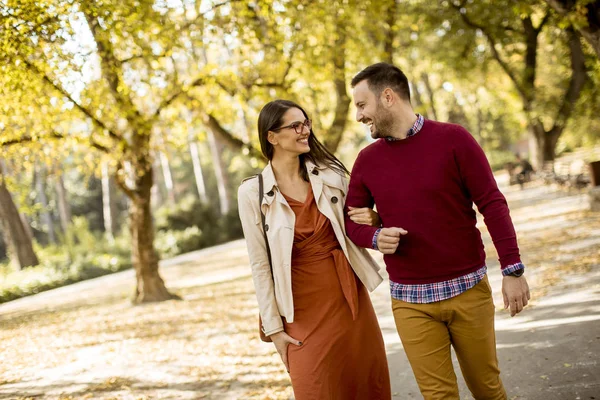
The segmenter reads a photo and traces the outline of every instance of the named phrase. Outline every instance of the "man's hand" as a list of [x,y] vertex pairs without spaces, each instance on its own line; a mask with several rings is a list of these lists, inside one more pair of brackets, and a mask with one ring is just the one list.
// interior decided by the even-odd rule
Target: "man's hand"
[[287,353],[287,349],[289,344],[293,344],[300,347],[303,343],[295,339],[288,335],[285,331],[281,331],[270,336],[275,346],[277,351],[281,357],[286,369],[288,373],[290,372]]
[[361,208],[352,207],[348,207],[349,209],[348,215],[352,221],[358,224],[373,226],[381,226],[381,220],[378,213],[372,209],[367,207]]
[[384,254],[391,254],[395,253],[400,241],[402,235],[406,235],[408,233],[405,229],[394,227],[389,228],[382,228],[377,238],[377,244],[378,250]]
[[504,300],[504,305],[505,309],[510,308],[511,317],[521,312],[531,298],[529,288],[525,276],[518,277],[510,276],[504,276],[502,284],[502,292]]

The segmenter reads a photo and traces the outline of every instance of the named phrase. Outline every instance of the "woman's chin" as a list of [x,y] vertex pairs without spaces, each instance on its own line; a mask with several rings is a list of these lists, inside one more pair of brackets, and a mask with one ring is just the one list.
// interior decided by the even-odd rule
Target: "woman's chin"
[[300,145],[298,149],[298,152],[301,154],[305,154],[310,152],[310,146],[308,145]]

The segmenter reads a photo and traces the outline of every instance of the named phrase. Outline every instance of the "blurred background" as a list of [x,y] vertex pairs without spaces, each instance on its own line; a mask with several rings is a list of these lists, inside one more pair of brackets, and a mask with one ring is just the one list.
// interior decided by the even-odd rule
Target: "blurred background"
[[[26,389],[35,396],[75,384],[57,382],[58,377],[79,377],[85,384],[79,393],[113,394],[137,384],[127,373],[147,378],[150,364],[126,364],[137,360],[171,368],[187,354],[187,367],[171,374],[196,378],[196,387],[182,383],[175,398],[196,398],[204,386],[221,396],[237,384],[243,399],[272,390],[285,398],[292,393],[277,356],[257,343],[256,308],[245,250],[242,239],[236,199],[238,183],[265,167],[256,132],[257,115],[265,103],[277,98],[295,100],[309,112],[317,137],[350,168],[359,150],[370,143],[370,137],[355,119],[349,82],[362,68],[379,61],[393,62],[409,76],[414,109],[427,118],[460,124],[468,129],[483,148],[509,200],[531,272],[538,270],[540,295],[566,275],[582,277],[581,288],[599,265],[600,199],[600,0],[454,0],[433,2],[421,0],[124,0],[0,0],[0,303],[6,303],[1,321],[0,385],[13,394]],[[95,280],[95,292],[87,285],[23,304],[12,300],[124,270],[112,280]],[[103,359],[132,348],[129,359],[111,362],[128,368],[105,376]],[[92,378],[76,372],[75,359],[80,367],[93,359],[97,374]],[[40,390],[28,386],[26,377],[44,373]],[[504,365],[526,353],[500,353]],[[592,360],[600,335],[585,344]],[[125,298],[152,308],[125,308]],[[385,288],[375,304],[387,309]],[[185,308],[161,300],[185,298]],[[220,249],[181,255],[221,244]],[[397,339],[392,325],[391,329],[385,341]],[[269,379],[255,375],[263,368]],[[579,331],[597,333],[597,327]],[[53,349],[39,356],[38,349]],[[229,339],[216,333],[229,331]]]
[[[0,2],[0,93],[0,232],[0,302],[135,266],[138,282],[134,300],[140,302],[171,298],[158,273],[158,260],[242,237],[236,207],[236,189],[241,180],[264,166],[255,128],[258,111],[267,102],[276,98],[294,99],[309,111],[318,137],[350,167],[358,151],[371,140],[355,120],[348,81],[371,62],[390,61],[405,71],[411,83],[413,105],[424,117],[464,125],[481,144],[495,170],[519,168],[516,153],[547,179],[585,186],[592,182],[586,165],[597,158],[593,150],[600,142],[600,26],[598,1],[509,1],[501,7],[492,1],[274,1],[39,1],[18,0]],[[555,158],[585,148],[578,171],[556,169]]]
[[425,117],[464,125],[482,145],[495,171],[507,167],[518,153],[540,171],[551,172],[555,157],[580,149],[593,149],[600,139],[599,1],[506,1],[504,5],[491,1],[409,1],[387,0],[357,1],[186,1],[18,1],[1,1],[0,215],[2,219],[0,302],[68,283],[136,266],[147,283],[137,285],[136,301],[170,298],[157,273],[157,256],[168,257],[242,237],[236,209],[236,189],[240,181],[264,166],[255,130],[257,114],[264,103],[279,97],[297,101],[309,111],[319,138],[350,167],[357,153],[370,139],[355,121],[348,82],[359,70],[377,61],[392,62],[404,70],[411,81],[413,107]]

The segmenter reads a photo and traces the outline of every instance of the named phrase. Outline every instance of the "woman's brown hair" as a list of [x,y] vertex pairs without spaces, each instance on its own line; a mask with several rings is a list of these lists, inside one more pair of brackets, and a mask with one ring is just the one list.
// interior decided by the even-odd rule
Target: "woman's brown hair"
[[[262,153],[269,161],[273,159],[274,147],[268,140],[268,132],[275,130],[281,127],[283,123],[283,116],[289,109],[296,108],[302,112],[306,119],[309,119],[305,110],[297,104],[291,101],[285,100],[275,100],[266,104],[260,112],[258,119],[258,132]],[[300,173],[304,180],[308,181],[308,174],[305,163],[308,160],[319,166],[326,166],[334,170],[341,175],[349,174],[349,172],[342,162],[333,155],[316,137],[311,127],[310,131],[309,142],[310,152],[300,155]]]

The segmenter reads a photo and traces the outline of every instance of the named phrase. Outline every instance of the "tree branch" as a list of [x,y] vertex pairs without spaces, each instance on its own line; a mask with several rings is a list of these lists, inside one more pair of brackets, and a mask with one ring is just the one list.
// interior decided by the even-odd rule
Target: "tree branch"
[[239,139],[235,137],[226,129],[222,126],[215,116],[209,113],[203,113],[203,121],[205,126],[209,129],[223,142],[230,148],[239,150],[248,149],[251,156],[259,158],[262,157],[262,153],[253,147],[250,143],[246,143]]
[[585,56],[583,52],[579,35],[572,29],[568,28],[570,55],[572,73],[568,88],[563,97],[563,100],[554,120],[554,124],[551,131],[561,131],[565,128],[567,121],[571,115],[576,103],[585,84],[588,78],[585,63]]
[[[66,139],[69,137],[56,132],[52,132],[52,133],[46,136],[40,136],[36,137],[30,136],[23,136],[18,138],[0,141],[0,147],[8,147],[10,146],[42,140],[46,140],[50,139],[57,140]],[[111,154],[112,152],[110,149],[102,145],[97,142],[92,138],[90,138],[90,142],[89,144],[91,147],[96,149],[107,154]]]
[[[579,26],[577,29],[594,50],[599,59],[600,57],[600,2],[594,1],[586,5],[587,12],[586,18],[587,26]],[[564,17],[568,17],[572,10],[572,5],[559,0],[546,0],[547,3],[559,14]]]
[[518,78],[516,73],[511,69],[506,61],[502,57],[496,48],[496,41],[488,30],[482,25],[476,23],[468,18],[465,12],[461,12],[462,5],[457,5],[451,2],[452,6],[458,11],[465,24],[472,28],[480,30],[485,36],[489,43],[494,58],[512,81],[520,95],[526,103],[531,103],[527,92]]
[[93,115],[91,111],[88,110],[72,98],[72,96],[60,85],[56,83],[36,66],[25,59],[21,61],[23,61],[25,65],[37,75],[41,77],[43,81],[48,84],[64,96],[71,102],[85,115],[90,118],[95,125],[104,131],[108,133],[111,138],[122,141],[123,137],[115,132],[109,128],[100,120]]
[[540,23],[536,29],[535,27],[536,32],[539,34],[548,21],[549,21],[551,14],[550,12],[547,12]]
[[157,118],[159,116],[163,109],[169,106],[176,100],[181,96],[187,95],[188,91],[194,87],[203,85],[205,82],[205,77],[199,77],[193,81],[190,85],[180,87],[176,92],[167,98],[163,100],[154,113],[153,118]]
[[181,27],[178,31],[182,31],[186,30],[191,26],[195,24],[198,20],[203,19],[205,15],[216,10],[217,9],[228,4],[240,2],[244,1],[246,0],[228,0],[221,3],[216,4],[210,9],[204,12],[197,15],[194,19],[183,25]]
[[123,174],[124,167],[122,161],[119,162],[117,169],[115,173],[115,182],[126,195],[128,198],[133,199],[137,197],[136,191],[128,186],[125,181]]
[[14,139],[4,140],[0,141],[0,147],[7,147],[20,144],[32,142],[42,139],[53,139],[57,140],[66,138],[61,134],[54,132],[50,134],[51,135],[40,137],[26,136],[22,136]]
[[103,30],[99,23],[98,16],[85,7],[82,7],[82,11],[86,19],[95,41],[100,61],[102,74],[110,89],[116,101],[124,110],[127,120],[136,131],[145,131],[141,126],[145,123],[144,118],[133,102],[129,95],[130,91],[128,86],[124,81],[122,67],[114,52],[113,44],[108,36],[107,32]]
[[[214,115],[205,111],[200,107],[196,107],[202,117],[202,124],[207,128],[211,130],[215,136],[217,138],[231,149],[239,151],[247,149],[250,155],[254,157],[261,158],[262,156],[262,152],[255,148],[251,143],[247,143],[236,137],[224,127],[221,124]],[[196,101],[198,100],[188,94],[185,95],[192,101]]]

